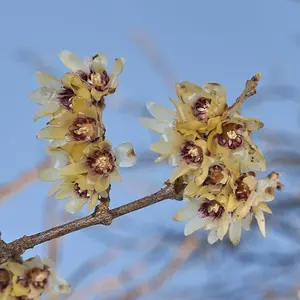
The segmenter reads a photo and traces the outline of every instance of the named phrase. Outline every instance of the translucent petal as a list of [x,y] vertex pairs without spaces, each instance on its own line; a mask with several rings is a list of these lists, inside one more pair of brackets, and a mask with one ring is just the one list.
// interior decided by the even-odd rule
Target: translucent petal
[[68,129],[63,127],[52,127],[48,126],[40,130],[40,131],[37,136],[40,139],[51,139],[55,140],[57,139],[59,140],[64,139],[64,138],[68,131]]
[[190,169],[190,167],[186,164],[181,164],[180,166],[174,169],[169,178],[169,180],[171,183],[175,181],[178,178],[182,176],[187,173]]
[[213,230],[211,230],[208,236],[208,243],[212,245],[213,244],[217,241],[219,240],[218,234],[217,231]]
[[165,107],[159,104],[157,104],[153,102],[148,102],[146,106],[147,106],[148,111],[150,112],[153,117],[161,121],[162,121],[166,120],[171,121],[174,119],[175,115],[175,113],[174,113]]
[[29,96],[29,98],[35,102],[35,103],[43,105],[46,104],[52,103],[52,102],[57,100],[57,98],[56,89],[45,87],[41,87],[32,92]]
[[90,71],[88,67],[83,61],[82,59],[70,51],[64,50],[59,53],[59,56],[64,65],[68,68],[74,72],[81,70],[87,74],[89,74]]
[[101,179],[97,181],[95,185],[95,190],[99,193],[103,191],[107,190],[108,186],[109,188],[110,181],[110,177],[108,176],[103,176],[100,178]]
[[176,154],[171,154],[168,159],[168,162],[170,166],[175,167],[179,165],[180,161],[180,157],[178,153],[174,153]]
[[187,236],[191,234],[197,230],[201,229],[202,227],[206,225],[207,221],[206,220],[201,218],[198,216],[197,216],[193,218],[186,224],[184,231],[184,235]]
[[96,193],[95,192],[92,196],[90,201],[88,205],[88,209],[91,210],[96,206],[98,199],[98,194]]
[[161,122],[155,119],[147,118],[140,118],[139,120],[142,125],[147,128],[155,132],[157,132],[163,134],[165,129],[171,126],[170,125],[170,124],[165,122]]
[[60,172],[61,171],[55,168],[47,168],[43,170],[39,173],[39,179],[43,181],[50,182],[55,181],[61,178]]
[[262,210],[258,210],[255,214],[255,217],[257,221],[259,228],[261,232],[264,237],[266,236],[265,221],[265,219],[264,214]]
[[239,244],[241,236],[241,230],[242,228],[240,219],[235,222],[231,223],[229,231],[229,237],[231,241],[235,246]]
[[64,167],[68,164],[69,160],[69,157],[67,152],[58,150],[48,150],[47,152],[51,159],[51,166],[54,168],[60,168]]
[[67,166],[62,169],[61,170],[61,174],[62,176],[73,175],[82,174],[87,172],[87,170],[85,166],[81,163],[74,163]]
[[59,190],[60,186],[63,182],[64,181],[60,181],[60,180],[56,182],[49,188],[48,193],[48,197],[51,197]]
[[115,169],[110,175],[112,181],[119,182],[123,181],[122,180],[122,179],[119,173],[118,169]]
[[200,188],[195,182],[189,182],[184,190],[184,195],[187,195],[192,196],[196,195]]
[[41,72],[37,72],[36,74],[36,78],[39,84],[47,88],[53,89],[57,90],[61,88],[62,84],[61,83],[58,79],[51,75],[47,73]]
[[60,105],[56,103],[49,103],[44,105],[38,110],[36,112],[34,117],[34,121],[35,121],[45,116],[51,115],[60,108]]
[[161,154],[165,154],[166,155],[171,154],[173,148],[172,144],[165,142],[160,141],[152,144],[151,143],[150,149],[154,152]]
[[118,166],[123,167],[130,167],[135,165],[137,160],[136,156],[133,149],[133,145],[131,143],[127,142],[122,144],[121,144],[117,147],[114,150],[116,158],[116,162]]
[[61,191],[56,194],[55,198],[58,200],[63,200],[68,198],[72,196],[73,195],[73,191],[72,190],[68,190],[66,191]]
[[87,201],[87,200],[75,198],[70,198],[72,199],[69,199],[64,208],[66,211],[72,214],[74,214],[78,212]]
[[116,76],[120,74],[123,71],[125,60],[124,58],[119,58],[115,59],[115,60],[111,70],[111,73]]
[[104,53],[101,52],[97,53],[95,58],[94,58],[92,63],[92,67],[96,72],[100,72],[107,69],[108,61],[107,55]]
[[248,231],[250,230],[250,226],[252,221],[253,215],[254,214],[250,213],[242,220],[242,226],[244,229],[244,230]]
[[198,205],[194,203],[189,203],[184,207],[180,209],[174,214],[173,219],[177,221],[185,221],[192,218],[196,216],[199,208],[199,205]]
[[25,277],[26,271],[28,271],[28,268],[24,265],[17,263],[13,262],[9,262],[7,263],[8,267],[8,268],[14,275],[23,277],[24,275]]

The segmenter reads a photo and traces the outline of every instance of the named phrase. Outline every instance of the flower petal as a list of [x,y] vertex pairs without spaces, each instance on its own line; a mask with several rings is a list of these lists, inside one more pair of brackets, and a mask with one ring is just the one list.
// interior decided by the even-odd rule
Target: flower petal
[[48,126],[40,130],[40,131],[37,136],[40,139],[51,139],[55,140],[57,139],[59,140],[64,139],[64,138],[68,131],[68,128],[60,127],[52,127]]
[[219,240],[218,234],[217,231],[213,230],[211,230],[208,236],[208,243],[212,245],[213,244],[217,241]]
[[149,129],[155,132],[157,132],[163,134],[165,129],[171,126],[170,125],[170,124],[165,122],[161,122],[155,119],[147,118],[140,118],[139,121],[144,127]]
[[39,179],[46,182],[50,182],[55,181],[61,178],[60,172],[61,171],[55,168],[47,168],[43,170],[39,173]]
[[87,172],[87,170],[85,166],[81,163],[74,163],[62,168],[60,173],[62,176],[73,175],[82,174]]
[[57,98],[56,89],[50,88],[44,86],[42,87],[37,89],[30,94],[29,97],[32,100],[36,103],[41,105],[48,104],[53,102],[58,99]]
[[155,119],[162,121],[169,120],[167,121],[172,121],[174,118],[175,117],[175,113],[174,113],[165,107],[159,104],[157,104],[153,102],[148,102],[146,106],[148,110]]
[[99,193],[105,191],[109,187],[110,181],[110,177],[108,176],[103,176],[100,178],[101,179],[97,181],[95,185],[95,190]]
[[83,61],[82,59],[70,51],[64,50],[60,52],[59,51],[59,56],[63,64],[68,68],[74,72],[81,70],[87,74],[91,73],[88,67]]
[[50,89],[54,89],[56,90],[60,89],[62,85],[60,81],[56,78],[53,76],[47,73],[41,72],[36,72],[36,78],[39,84],[45,87]]
[[263,236],[266,237],[265,220],[264,214],[262,210],[259,210],[255,212],[255,217],[257,221],[259,228]]
[[115,60],[111,70],[111,73],[116,76],[120,74],[123,71],[125,60],[124,58],[119,58],[115,59]]
[[185,164],[181,164],[180,166],[174,169],[169,178],[169,180],[171,183],[175,181],[178,178],[182,176],[187,173],[190,169],[189,165]]
[[189,203],[184,207],[180,209],[174,214],[173,219],[180,222],[183,221],[185,221],[196,216],[197,216],[197,214],[199,207],[200,206],[195,203]]
[[43,105],[40,109],[36,111],[34,118],[34,121],[36,121],[41,118],[45,116],[47,116],[51,115],[60,108],[60,105],[56,103],[48,103],[50,104]]
[[207,224],[207,220],[203,219],[198,216],[197,216],[193,218],[186,224],[184,231],[184,235],[187,236],[191,234],[197,230],[198,230]]
[[60,180],[58,181],[57,181],[49,188],[48,193],[48,197],[52,197],[59,189],[61,185],[64,182]]
[[136,156],[133,149],[133,145],[131,143],[127,142],[120,145],[114,149],[115,154],[116,158],[116,162],[118,166],[123,167],[130,167],[135,165],[137,160]]
[[66,211],[72,214],[74,214],[78,212],[87,201],[87,200],[75,198],[71,198],[66,204],[64,208]]
[[239,244],[241,236],[241,231],[242,227],[240,219],[235,222],[231,223],[229,231],[229,237],[231,241],[235,246]]
[[98,199],[98,193],[94,193],[92,196],[90,201],[88,205],[88,209],[91,210],[96,206]]

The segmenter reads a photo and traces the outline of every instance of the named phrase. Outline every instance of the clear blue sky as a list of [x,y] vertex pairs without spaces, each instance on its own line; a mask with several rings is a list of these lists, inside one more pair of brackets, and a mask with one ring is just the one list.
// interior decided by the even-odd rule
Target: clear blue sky
[[[115,57],[122,56],[126,58],[126,65],[120,79],[120,84],[116,97],[120,99],[133,99],[141,103],[152,100],[169,106],[168,97],[175,95],[174,90],[165,81],[130,38],[136,30],[143,30],[156,42],[174,72],[175,80],[188,80],[200,84],[207,81],[220,82],[226,86],[230,103],[241,91],[246,80],[258,71],[263,73],[262,86],[279,82],[299,86],[299,70],[300,62],[298,38],[300,33],[299,24],[300,3],[286,0],[261,0],[243,1],[239,0],[181,1],[173,0],[157,1],[120,0],[110,1],[67,1],[16,1],[12,0],[1,3],[0,20],[1,45],[0,50],[1,117],[0,184],[4,184],[33,165],[44,157],[43,148],[47,144],[36,139],[35,135],[44,125],[44,120],[34,123],[32,118],[37,106],[28,99],[27,95],[38,86],[34,76],[35,66],[20,60],[20,55],[29,52],[36,54],[46,62],[45,69],[49,66],[59,74],[65,71],[56,54],[61,50],[68,49],[83,57],[99,51],[106,52],[112,62]],[[43,229],[43,221],[48,184],[38,182],[30,186],[0,207],[0,229],[8,242],[25,234],[31,234]],[[113,206],[119,205],[160,187],[170,170],[153,165],[135,170],[126,170],[124,182],[113,187]],[[154,138],[137,122],[138,115],[124,114],[120,111],[108,109],[105,114],[108,136],[114,145],[127,141],[133,142],[139,155]],[[283,128],[293,130],[297,120],[295,108],[287,98],[279,102],[271,102],[255,107],[248,103],[246,113],[262,118],[266,128]],[[76,233],[65,239],[61,272],[67,276],[74,267],[74,260],[79,261],[98,252],[102,246],[82,233]],[[150,220],[167,227],[173,226],[183,231],[183,224],[173,224],[172,215],[179,207],[179,203],[164,203],[135,214],[135,222]],[[101,240],[101,230],[118,230],[117,221],[114,229],[101,228],[90,230]],[[43,254],[44,245],[27,254]],[[135,190],[137,180],[139,188]],[[106,101],[114,101],[113,97]],[[115,269],[107,271],[113,273]]]

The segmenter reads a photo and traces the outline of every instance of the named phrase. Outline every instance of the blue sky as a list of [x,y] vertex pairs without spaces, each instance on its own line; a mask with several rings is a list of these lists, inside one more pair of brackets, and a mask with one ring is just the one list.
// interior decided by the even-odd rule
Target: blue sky
[[[299,86],[299,67],[300,63],[298,38],[300,4],[286,0],[260,0],[244,1],[238,0],[184,1],[164,0],[141,1],[135,0],[119,1],[68,1],[30,1],[6,1],[1,4],[0,19],[1,46],[0,51],[1,77],[1,112],[0,125],[2,130],[0,156],[0,185],[8,182],[21,172],[33,166],[44,157],[43,149],[47,144],[35,138],[37,131],[44,126],[44,120],[34,123],[32,118],[37,106],[28,99],[27,95],[38,86],[33,73],[38,69],[29,62],[24,62],[24,53],[32,53],[45,62],[40,67],[53,70],[59,75],[65,71],[56,54],[63,49],[68,49],[83,57],[101,51],[107,53],[111,61],[120,55],[126,58],[125,68],[120,78],[120,84],[116,96],[106,100],[132,99],[142,104],[150,100],[169,106],[168,96],[175,97],[174,87],[167,84],[163,77],[145,57],[141,50],[132,40],[132,35],[137,32],[150,36],[156,43],[178,81],[187,80],[200,84],[207,81],[220,82],[226,86],[229,103],[233,102],[243,88],[245,81],[258,71],[263,73],[261,87],[278,82]],[[14,196],[2,205],[0,211],[0,227],[4,239],[9,241],[26,234],[31,234],[43,229],[46,196],[48,184],[38,182],[28,187],[20,194]],[[127,202],[159,188],[171,170],[153,165],[123,171],[124,183],[113,187],[112,207]],[[116,145],[129,140],[135,145],[137,154],[143,153],[154,138],[138,124],[138,114],[124,114],[120,111],[107,108],[105,115],[108,137]],[[279,101],[269,101],[257,107],[247,103],[245,112],[263,119],[266,128],[294,130],[299,115],[287,97]],[[73,268],[75,258],[79,261],[98,252],[100,245],[80,232],[66,238],[61,272],[67,276]],[[181,230],[184,225],[172,223],[172,214],[180,207],[178,203],[164,203],[134,214],[134,222],[151,221],[166,227],[173,226]],[[101,238],[99,231],[119,229],[117,224],[115,229],[97,228],[90,231]],[[27,254],[43,254],[44,245],[31,251]],[[116,270],[111,268],[108,272]]]

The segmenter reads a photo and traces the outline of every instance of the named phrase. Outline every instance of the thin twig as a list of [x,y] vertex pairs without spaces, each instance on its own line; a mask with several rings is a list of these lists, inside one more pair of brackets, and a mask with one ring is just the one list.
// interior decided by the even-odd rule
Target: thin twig
[[104,225],[110,225],[113,219],[141,209],[167,199],[182,200],[184,185],[175,183],[176,184],[169,184],[155,193],[111,210],[108,209],[106,205],[99,205],[97,210],[91,215],[79,219],[53,228],[30,236],[24,236],[6,245],[7,246],[0,249],[0,264],[6,261],[14,255],[20,255],[25,251],[45,242],[61,237],[72,232],[77,231],[92,226],[101,224]]

